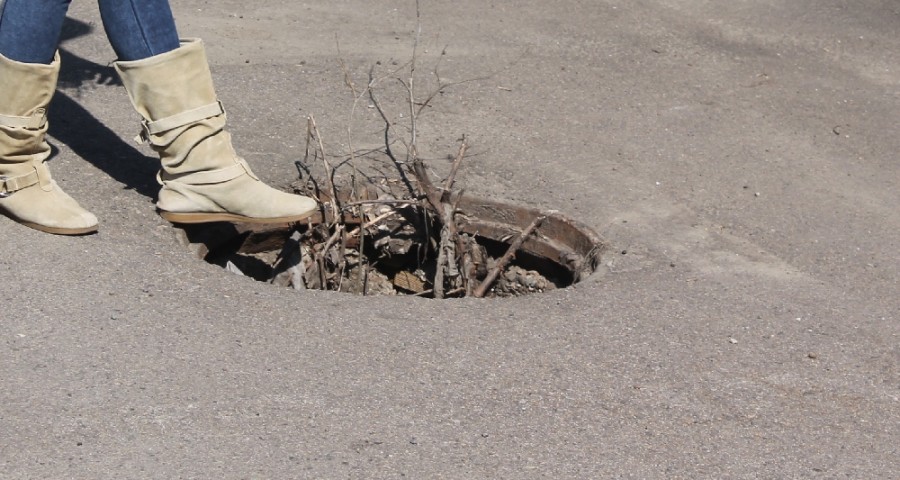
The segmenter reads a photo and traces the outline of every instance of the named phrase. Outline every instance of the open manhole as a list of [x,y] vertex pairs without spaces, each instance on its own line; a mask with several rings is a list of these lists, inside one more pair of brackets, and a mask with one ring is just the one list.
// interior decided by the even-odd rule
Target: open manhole
[[435,57],[431,71],[417,49],[418,33],[408,63],[373,64],[361,77],[341,62],[343,80],[353,97],[344,139],[328,148],[311,114],[307,118],[305,157],[295,162],[301,178],[292,185],[294,192],[317,199],[322,209],[305,222],[288,225],[207,224],[181,227],[182,238],[203,260],[257,280],[300,290],[316,289],[371,295],[413,295],[436,298],[517,296],[567,287],[585,279],[598,267],[605,246],[600,237],[586,226],[558,212],[549,212],[466,195],[456,187],[456,176],[468,158],[469,140],[463,133],[455,155],[445,155],[452,162],[440,182],[431,178],[436,172],[426,166],[424,158],[437,162],[449,132],[427,140],[421,134],[422,117],[443,101],[446,90],[478,79],[447,81],[438,71],[445,50]]
[[[182,240],[203,260],[256,280],[299,290],[316,289],[370,295],[414,295],[433,298],[518,296],[567,287],[581,281],[594,272],[599,264],[605,246],[599,235],[583,224],[562,214],[463,195],[445,201],[453,206],[455,225],[451,232],[441,227],[436,215],[429,215],[424,201],[385,199],[380,192],[370,189],[351,198],[338,192],[337,197],[345,197],[340,219],[326,208],[307,220],[296,224],[262,225],[220,223],[178,226]],[[328,195],[317,192],[324,205],[330,205]]]

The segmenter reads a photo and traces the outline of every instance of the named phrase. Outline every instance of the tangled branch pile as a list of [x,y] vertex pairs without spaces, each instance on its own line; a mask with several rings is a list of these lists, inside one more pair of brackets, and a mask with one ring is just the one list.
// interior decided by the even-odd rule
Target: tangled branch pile
[[[384,179],[379,183],[350,189],[344,196],[330,180],[323,189],[316,181],[295,183],[295,191],[318,198],[324,211],[317,219],[298,226],[280,254],[273,261],[272,282],[300,289],[322,289],[366,294],[387,294],[404,293],[438,298],[487,295],[504,296],[517,295],[555,288],[558,281],[511,263],[525,239],[536,231],[546,217],[538,217],[508,244],[494,242],[459,228],[466,215],[457,207],[463,193],[453,188],[456,173],[465,156],[467,144],[463,138],[449,175],[440,188],[431,181],[424,162],[419,158],[411,157],[404,172],[410,176],[400,179]],[[312,138],[318,137],[315,122],[310,120]]]
[[[372,65],[365,86],[359,89],[342,61],[345,83],[354,96],[346,133],[347,155],[329,156],[314,117],[308,116],[306,156],[297,165],[302,178],[293,185],[294,192],[318,199],[322,208],[316,216],[283,232],[276,248],[253,247],[207,259],[237,273],[296,289],[315,289],[370,294],[409,294],[437,298],[458,297],[511,296],[547,290],[571,284],[574,280],[565,276],[593,262],[594,252],[582,256],[571,252],[558,254],[571,271],[541,268],[541,260],[520,250],[527,239],[540,237],[540,227],[554,212],[534,216],[527,225],[512,225],[501,237],[484,235],[459,207],[464,192],[456,188],[456,178],[467,156],[469,141],[463,135],[446,178],[436,184],[419,152],[419,118],[449,87],[478,79],[450,82],[442,79],[438,66],[447,49],[442,50],[429,76],[434,87],[428,94],[417,96],[417,56],[420,32],[418,23],[411,60],[380,75]],[[393,174],[368,175],[360,159],[365,155],[354,149],[354,122],[359,110],[366,111],[380,133],[381,143],[366,153],[386,158]],[[393,108],[389,108],[379,98],[389,85],[393,87]],[[335,165],[352,173],[339,186]],[[323,171],[323,175],[312,175],[313,170]]]

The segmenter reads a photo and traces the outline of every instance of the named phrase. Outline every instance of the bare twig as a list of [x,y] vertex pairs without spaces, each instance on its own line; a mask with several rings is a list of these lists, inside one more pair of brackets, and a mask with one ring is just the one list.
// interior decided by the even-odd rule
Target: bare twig
[[[347,235],[351,237],[370,227],[375,225],[380,222],[394,215],[398,214],[398,212],[394,210],[391,210],[379,216],[364,224],[359,227],[357,227],[347,233]],[[362,215],[359,216],[362,218]]]
[[339,225],[334,232],[329,238],[326,242],[320,254],[323,258],[331,248],[342,235],[344,232],[344,225]]
[[344,204],[343,208],[346,209],[351,208],[362,205],[371,205],[375,204],[390,205],[395,205],[399,208],[406,207],[413,204],[412,200],[390,199],[377,199],[373,200],[360,200]]
[[442,240],[438,251],[437,266],[433,283],[434,285],[433,291],[434,293],[434,298],[439,299],[444,299],[444,289],[443,285],[444,281],[444,265],[446,262],[446,250],[442,247],[445,243],[445,229],[442,232]]
[[335,33],[335,37],[336,47],[338,54],[338,60],[344,76],[344,80],[345,84],[351,91],[354,97],[358,98],[358,97],[355,85],[343,59],[343,57],[340,46],[340,41],[337,33]]
[[[399,68],[371,66],[367,84],[355,83],[348,62],[344,61],[339,38],[334,36],[344,83],[353,96],[346,132],[347,154],[338,160],[336,155],[327,156],[323,139],[312,115],[308,116],[306,160],[316,161],[320,151],[327,178],[327,193],[331,198],[326,204],[334,214],[330,219],[323,214],[324,221],[314,237],[318,243],[311,255],[312,264],[307,276],[315,282],[317,274],[312,270],[317,267],[321,289],[341,289],[341,284],[357,263],[346,257],[349,249],[358,250],[363,294],[367,293],[370,281],[365,252],[366,235],[373,233],[366,230],[395,215],[402,216],[401,223],[407,221],[416,226],[427,240],[414,242],[420,253],[419,260],[428,263],[429,271],[437,255],[433,288],[429,293],[438,298],[462,293],[470,294],[478,283],[476,270],[483,273],[483,251],[473,238],[460,234],[457,223],[459,194],[454,191],[457,176],[469,148],[467,136],[463,136],[448,176],[442,181],[432,181],[430,173],[418,150],[421,116],[444,92],[447,87],[482,79],[474,78],[450,83],[443,79],[439,70],[446,51],[445,46],[433,68],[434,79],[424,74],[425,62],[418,57],[429,50],[423,48],[420,0],[415,0],[415,27],[411,58]],[[357,179],[359,174],[355,160],[365,154],[354,148],[354,130],[364,110],[367,96],[370,108],[375,108],[383,121],[384,152],[393,163],[410,194],[407,199],[371,200],[358,197]],[[341,170],[348,162],[353,171],[350,195],[338,198],[336,171]],[[384,104],[380,100],[386,79],[396,79],[404,90],[390,88],[399,97]],[[391,210],[367,222],[363,206],[371,204],[396,205]],[[405,152],[401,153],[397,143],[405,145]],[[421,226],[416,218],[407,217],[422,215]],[[440,235],[428,231],[439,228]],[[382,223],[393,227],[394,221]],[[359,212],[358,226],[357,219],[351,216]],[[326,192],[318,196],[323,200]]]
[[[389,117],[376,96],[374,88],[369,88],[368,93],[369,97],[385,124],[384,133],[383,132],[384,139],[385,153],[393,163],[404,185],[411,194],[415,194],[415,190],[410,181],[403,166],[403,162],[397,158],[392,149],[391,131],[395,128]],[[370,86],[374,80],[374,66],[369,70]]]
[[445,181],[444,188],[447,192],[451,190],[455,181],[456,175],[464,157],[468,146],[466,136],[463,135],[457,155],[451,167],[450,173]]
[[[365,254],[366,231],[365,227],[360,229],[359,236],[359,244],[358,248],[359,256],[359,267],[361,270],[363,277],[362,295],[365,296],[368,294],[369,277],[368,258]],[[360,218],[363,218],[363,212],[360,206]]]
[[[393,76],[399,71],[405,68],[405,64],[381,77],[374,76],[374,65],[370,71],[368,82],[362,92],[357,93],[356,89],[345,63],[341,57],[340,62],[340,64],[345,76],[345,84],[350,88],[354,98],[351,108],[347,125],[347,136],[349,160],[352,164],[357,154],[354,148],[353,137],[352,133],[353,121],[359,102],[368,94],[375,104],[376,101],[373,95],[373,88],[384,79]],[[390,124],[380,107],[376,104],[379,110],[386,122],[389,130]],[[386,148],[389,148],[390,144],[388,134],[385,136]],[[338,54],[342,57],[340,53],[340,47],[338,42]]]
[[411,141],[410,146],[412,155],[414,160],[418,157],[417,148],[417,112],[415,108],[414,83],[417,63],[417,52],[421,34],[421,27],[420,4],[419,0],[416,0],[415,4],[416,10],[416,29],[410,67],[410,74],[407,88],[409,95],[409,103],[411,118],[410,117],[411,127]]
[[465,288],[460,287],[447,292],[446,292],[445,296],[453,296],[465,292]]
[[[328,181],[329,193],[331,197],[332,211],[336,213],[340,211],[340,207],[338,200],[334,183],[334,172],[329,162],[328,162],[321,135],[318,129],[313,115],[311,113],[308,117],[308,130],[312,132],[316,139],[321,153],[326,175]],[[336,221],[340,221],[340,215],[335,215]]]
[[416,159],[412,164],[414,174],[421,190],[433,210],[439,217],[442,216],[442,195],[433,184],[427,171],[424,162],[420,159]]
[[463,288],[466,293],[466,296],[470,296],[473,294],[475,282],[476,268],[473,260],[472,245],[474,243],[472,239],[467,236],[461,239],[463,246],[461,258],[461,263],[463,275]]
[[343,237],[344,229],[344,225],[339,223],[336,227],[334,232],[325,243],[321,251],[316,256],[316,261],[318,265],[321,284],[321,290],[328,290],[325,267],[325,259],[328,253],[340,237]]
[[547,217],[546,214],[536,218],[524,229],[520,235],[510,246],[504,255],[499,259],[497,263],[488,274],[484,280],[473,293],[473,297],[482,298],[493,284],[501,272],[514,256],[516,252],[535,229],[537,229]]
[[418,103],[419,107],[416,114],[420,114],[425,108],[429,106],[431,102],[437,95],[442,93],[449,87],[460,85],[467,83],[490,79],[490,76],[484,76],[482,77],[477,77],[469,78],[458,81],[442,83],[442,81],[438,76],[438,87],[422,102]]

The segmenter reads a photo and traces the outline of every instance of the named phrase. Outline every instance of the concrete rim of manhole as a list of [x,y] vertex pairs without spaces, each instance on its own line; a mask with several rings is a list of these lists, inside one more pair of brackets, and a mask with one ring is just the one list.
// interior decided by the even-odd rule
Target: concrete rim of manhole
[[[496,256],[521,239],[521,244],[507,267],[499,268],[499,278],[484,297],[517,296],[568,287],[582,281],[596,271],[607,245],[600,235],[584,224],[556,211],[546,211],[463,194],[455,201],[462,220],[458,222],[458,233],[476,239]],[[308,289],[297,285],[296,274],[286,275],[287,269],[279,267],[279,258],[285,258],[286,246],[305,230],[324,224],[327,218],[324,211],[299,224],[267,224],[263,225],[220,223],[176,226],[179,238],[198,258],[257,280],[301,290]],[[398,272],[384,274],[394,292],[386,287],[379,291],[367,290],[364,282],[361,291],[339,288],[331,290],[361,294],[388,294],[428,296],[427,280],[417,281],[414,274]],[[518,238],[534,223],[540,225],[523,239]],[[269,265],[272,258],[276,261]]]

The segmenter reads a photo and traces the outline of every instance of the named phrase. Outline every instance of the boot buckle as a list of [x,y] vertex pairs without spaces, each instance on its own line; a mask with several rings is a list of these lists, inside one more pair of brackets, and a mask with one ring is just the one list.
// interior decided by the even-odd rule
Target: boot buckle
[[0,199],[8,197],[18,191],[36,184],[40,183],[40,178],[36,169],[29,173],[24,175],[14,177],[10,177],[6,175],[0,175]]

